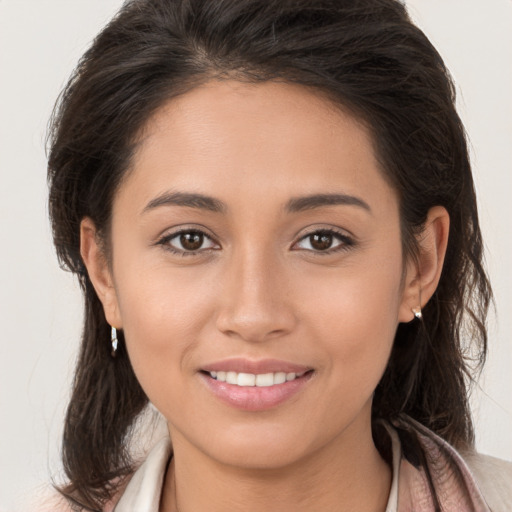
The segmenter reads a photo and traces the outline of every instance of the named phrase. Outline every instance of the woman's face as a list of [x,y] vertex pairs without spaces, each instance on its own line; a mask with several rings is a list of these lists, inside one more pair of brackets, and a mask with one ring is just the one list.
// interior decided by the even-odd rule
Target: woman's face
[[408,272],[402,257],[397,196],[380,171],[368,131],[351,116],[334,109],[317,94],[299,85],[271,82],[256,85],[213,81],[173,100],[158,111],[147,126],[132,169],[120,186],[113,205],[111,295],[103,300],[108,321],[123,330],[132,367],[149,399],[166,416],[176,449],[182,446],[227,464],[250,467],[275,467],[301,460],[320,450],[344,449],[369,436],[372,395],[386,367],[398,322],[412,319],[411,306],[404,298],[404,273]]

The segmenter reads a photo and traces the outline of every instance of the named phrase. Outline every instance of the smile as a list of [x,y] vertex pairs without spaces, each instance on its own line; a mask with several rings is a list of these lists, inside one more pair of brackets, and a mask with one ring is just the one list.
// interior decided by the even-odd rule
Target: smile
[[209,372],[210,376],[218,381],[242,387],[268,387],[283,384],[286,382],[292,381],[302,376],[306,371],[299,374],[292,372],[287,373],[285,372],[265,373],[261,374],[239,373],[232,371],[214,371]]
[[315,371],[311,368],[276,360],[250,361],[243,359],[231,359],[217,362],[202,368],[199,375],[209,391],[214,397],[230,407],[243,411],[263,411],[275,408],[298,396],[308,388]]

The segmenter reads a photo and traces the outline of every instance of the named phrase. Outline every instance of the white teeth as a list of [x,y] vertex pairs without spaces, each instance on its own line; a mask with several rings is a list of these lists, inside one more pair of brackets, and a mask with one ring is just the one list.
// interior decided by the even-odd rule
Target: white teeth
[[230,371],[226,373],[226,382],[230,384],[237,384],[237,373],[235,372]]
[[274,384],[281,384],[285,382],[286,382],[286,373],[282,372],[279,372],[274,374]]
[[219,381],[244,387],[267,387],[285,383],[285,382],[294,380],[298,377],[301,377],[305,372],[298,374],[290,372],[290,373],[281,372],[261,374],[238,373],[231,371],[227,372],[221,371],[214,371],[209,372],[211,377]]
[[243,373],[239,373],[238,376],[237,381],[237,385],[242,386],[254,386],[256,381],[256,376],[253,374]]
[[274,375],[273,373],[270,373],[266,374],[260,374],[256,375],[256,386],[259,387],[265,387],[272,386],[274,383]]

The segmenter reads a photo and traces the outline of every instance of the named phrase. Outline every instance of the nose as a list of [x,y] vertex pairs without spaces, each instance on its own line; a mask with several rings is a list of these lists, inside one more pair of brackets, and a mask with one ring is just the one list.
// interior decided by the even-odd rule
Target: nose
[[224,284],[219,291],[221,307],[217,317],[217,328],[227,336],[242,339],[249,342],[262,342],[288,334],[293,330],[296,323],[296,319],[291,302],[291,295],[286,284],[286,270],[267,255],[247,251],[245,254],[240,254],[231,260]]

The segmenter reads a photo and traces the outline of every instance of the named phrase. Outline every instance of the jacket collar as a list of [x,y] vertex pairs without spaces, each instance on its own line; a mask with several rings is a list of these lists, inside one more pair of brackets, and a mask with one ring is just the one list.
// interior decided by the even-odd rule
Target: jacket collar
[[[412,510],[419,512],[432,512],[437,509],[433,495],[437,495],[443,510],[470,510],[476,512],[490,512],[467,465],[457,451],[437,435],[410,418],[406,417],[392,424],[383,422],[390,438],[392,455],[392,484],[385,512],[402,512]],[[169,437],[164,437],[152,448],[143,464],[136,470],[115,507],[113,512],[158,512],[165,474],[172,454],[172,445]]]

